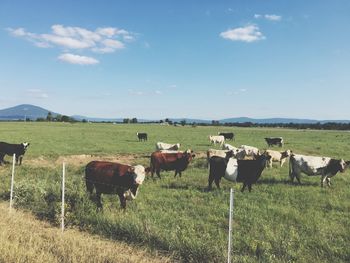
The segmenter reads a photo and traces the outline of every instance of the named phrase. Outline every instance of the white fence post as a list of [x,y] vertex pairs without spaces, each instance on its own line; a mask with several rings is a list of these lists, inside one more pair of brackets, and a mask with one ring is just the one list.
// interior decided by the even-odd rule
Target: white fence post
[[231,263],[231,259],[232,239],[232,223],[233,205],[233,199],[234,195],[232,187],[230,190],[230,200],[229,217],[229,229],[228,246],[228,263]]
[[16,156],[17,155],[13,154],[12,170],[11,184],[10,195],[10,212],[12,208],[13,197],[13,194],[14,180],[15,166]]
[[61,215],[61,229],[63,233],[64,230],[64,214],[65,198],[65,163],[63,162],[62,179],[62,198]]

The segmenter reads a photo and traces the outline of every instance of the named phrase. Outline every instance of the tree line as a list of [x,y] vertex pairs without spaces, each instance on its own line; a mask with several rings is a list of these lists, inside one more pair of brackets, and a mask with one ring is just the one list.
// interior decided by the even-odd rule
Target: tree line
[[[304,129],[327,130],[350,130],[350,123],[329,122],[323,123],[319,122],[315,123],[292,123],[294,122],[286,123],[264,123],[242,122],[244,123],[235,122],[223,123],[217,120],[212,120],[211,122],[207,122],[199,123],[195,122],[189,123],[184,119],[178,122],[177,121],[173,121],[169,118],[158,120],[160,121],[155,121],[139,122],[135,116],[134,118],[124,118],[121,123],[125,124],[148,123],[156,123],[169,125],[180,126],[187,126],[189,125],[193,127],[200,126],[211,126],[234,127],[258,127],[281,128]],[[69,116],[63,115],[53,115],[50,111],[45,118],[38,118],[34,121],[43,122],[47,121],[50,122],[81,122],[85,123],[90,121],[86,119],[77,120]],[[106,123],[112,123],[112,121],[103,121]],[[27,118],[26,121],[32,121],[31,119]]]

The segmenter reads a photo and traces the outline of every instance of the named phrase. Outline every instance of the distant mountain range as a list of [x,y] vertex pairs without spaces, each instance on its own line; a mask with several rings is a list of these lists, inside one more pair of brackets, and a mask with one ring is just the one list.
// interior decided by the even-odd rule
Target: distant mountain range
[[[41,118],[46,118],[49,111],[53,117],[61,114],[33,105],[27,104],[23,104],[16,106],[0,110],[0,120],[4,121],[9,120],[23,120],[27,118],[34,120]],[[230,118],[218,120],[221,123],[244,123],[248,122],[262,124],[267,123],[271,124],[280,123],[298,123],[296,124],[304,123],[306,124],[321,123],[321,124],[329,122],[344,123],[350,123],[350,120],[321,120],[307,119],[285,118],[273,118],[257,119],[245,117],[239,117],[235,118]],[[122,122],[124,118],[93,118],[85,116],[75,115],[69,116],[80,121],[84,119],[89,121],[98,122]],[[180,122],[184,119],[188,123],[203,123],[210,124],[213,120],[194,119],[188,118],[170,118],[171,121],[176,122]],[[146,122],[159,121],[157,120],[152,120],[138,119],[139,122]]]

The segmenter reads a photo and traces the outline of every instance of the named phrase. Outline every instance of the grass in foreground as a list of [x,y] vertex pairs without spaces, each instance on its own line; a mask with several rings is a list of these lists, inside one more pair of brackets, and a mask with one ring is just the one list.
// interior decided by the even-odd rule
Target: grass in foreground
[[117,242],[105,239],[95,235],[91,235],[72,229],[66,230],[63,234],[60,230],[34,218],[31,214],[13,210],[9,212],[8,204],[0,203],[0,226],[1,230],[0,235],[0,262],[33,262],[37,263],[56,262],[126,262],[173,262],[172,258],[148,252],[144,249],[129,245],[123,242]]

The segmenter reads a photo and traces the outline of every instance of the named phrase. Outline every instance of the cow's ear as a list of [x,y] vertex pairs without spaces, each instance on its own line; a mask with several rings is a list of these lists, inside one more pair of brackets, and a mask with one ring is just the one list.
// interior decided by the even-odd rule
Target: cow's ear
[[129,167],[128,169],[128,173],[134,173],[135,169],[134,167]]

